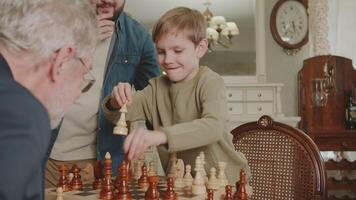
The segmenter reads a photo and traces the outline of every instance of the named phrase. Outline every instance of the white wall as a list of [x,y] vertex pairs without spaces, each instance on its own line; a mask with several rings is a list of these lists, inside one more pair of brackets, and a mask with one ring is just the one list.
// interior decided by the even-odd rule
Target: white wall
[[297,75],[298,71],[302,68],[303,60],[309,57],[309,42],[307,45],[303,46],[300,52],[293,56],[288,55],[284,53],[282,48],[275,42],[272,36],[269,23],[270,17],[273,7],[278,0],[266,0],[265,6],[266,6],[265,10],[266,18],[265,16],[266,30],[266,63],[267,83],[284,83],[281,94],[282,107],[283,113],[287,116],[296,116],[298,112]]

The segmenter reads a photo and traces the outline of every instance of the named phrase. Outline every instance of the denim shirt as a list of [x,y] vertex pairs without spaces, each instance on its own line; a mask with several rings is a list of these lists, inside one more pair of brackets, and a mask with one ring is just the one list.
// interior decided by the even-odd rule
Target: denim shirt
[[[159,67],[157,61],[155,47],[151,36],[144,27],[135,20],[127,15],[126,13],[122,12],[115,23],[116,27],[117,37],[112,47],[112,52],[109,58],[106,71],[104,77],[103,87],[101,93],[101,103],[105,96],[110,95],[114,86],[121,82],[128,82],[135,87],[136,90],[142,90],[148,83],[149,79],[160,74]],[[97,158],[103,161],[106,152],[110,152],[113,162],[112,168],[115,175],[119,164],[124,159],[123,148],[124,137],[122,136],[113,135],[113,124],[105,118],[101,105],[98,112],[97,150]],[[52,130],[52,142],[48,153],[49,155],[58,134],[59,128]]]
[[[116,23],[116,30],[118,33],[118,37],[113,47],[112,53],[108,63],[107,69],[105,74],[103,87],[101,97],[101,103],[105,96],[110,95],[113,88],[119,82],[129,82],[134,86],[136,90],[142,90],[147,85],[150,78],[157,76],[160,72],[157,61],[155,48],[151,36],[143,26],[123,12],[120,15]],[[114,124],[113,124],[105,118],[102,108],[99,108],[98,117],[99,123],[97,139],[97,147],[98,159],[102,160],[107,152],[110,152],[113,162],[112,169],[115,174],[117,167],[124,157],[123,152],[123,145],[124,137],[115,135],[113,133]]]

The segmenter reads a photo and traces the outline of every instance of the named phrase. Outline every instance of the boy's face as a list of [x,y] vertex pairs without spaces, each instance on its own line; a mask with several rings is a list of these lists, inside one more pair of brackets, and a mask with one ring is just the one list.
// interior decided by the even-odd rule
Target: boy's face
[[158,56],[158,60],[161,67],[166,73],[170,80],[174,82],[182,82],[190,80],[196,75],[199,69],[199,62],[200,58],[204,55],[207,49],[208,43],[206,39],[204,39],[196,46],[183,32],[177,33],[172,33],[172,32],[161,36],[156,43],[156,47]]

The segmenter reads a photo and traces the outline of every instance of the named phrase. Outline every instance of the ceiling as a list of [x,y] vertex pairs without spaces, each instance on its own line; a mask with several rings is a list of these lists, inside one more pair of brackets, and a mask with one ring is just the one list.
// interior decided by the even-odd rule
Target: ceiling
[[[164,14],[168,10],[172,8],[180,6],[184,6],[197,9],[202,12],[206,9],[204,3],[208,0],[127,0],[126,2],[125,11],[132,15],[135,19],[147,26],[152,26],[160,16]],[[214,15],[223,15],[229,21],[235,21],[239,27],[243,26],[254,27],[255,0],[210,0],[212,3],[210,9]]]

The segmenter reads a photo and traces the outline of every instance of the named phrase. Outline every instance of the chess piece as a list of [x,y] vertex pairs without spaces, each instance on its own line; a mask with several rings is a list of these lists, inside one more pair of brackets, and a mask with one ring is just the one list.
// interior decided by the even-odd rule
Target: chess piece
[[112,161],[109,152],[107,152],[105,156],[104,166],[105,168],[105,173],[104,180],[102,185],[102,189],[100,193],[100,197],[101,199],[110,200],[114,199],[114,195],[112,179]]
[[174,186],[176,188],[183,188],[184,186],[183,178],[184,176],[184,161],[181,159],[177,159],[175,165],[175,169]]
[[144,161],[144,157],[142,156],[140,156],[138,160],[134,161],[134,173],[133,177],[136,181],[137,180],[141,177],[142,173],[142,168]]
[[216,170],[213,166],[210,170],[209,176],[210,175],[208,183],[208,188],[214,190],[218,190],[220,185],[219,184],[218,179],[216,177]]
[[225,195],[224,200],[233,200],[232,195],[232,186],[230,185],[226,185],[225,190]]
[[195,168],[196,174],[193,182],[192,189],[192,193],[196,195],[199,195],[206,194],[206,190],[204,177],[203,177],[201,173],[202,165],[202,160],[198,157],[196,159],[195,164]]
[[78,168],[76,164],[74,164],[71,169],[71,171],[73,175],[73,177],[70,183],[71,186],[73,190],[83,190],[83,184],[81,180],[81,177],[79,173],[80,173],[80,168]]
[[234,199],[239,200],[247,200],[247,195],[245,185],[245,174],[244,170],[241,170],[240,173],[240,179],[238,183],[236,183],[236,190],[237,190],[234,195]]
[[117,186],[118,193],[117,194],[117,200],[132,200],[132,196],[128,185],[129,178],[128,176],[127,165],[128,167],[127,161],[124,160],[120,166],[119,169],[120,178],[119,179],[118,178],[119,182]]
[[214,190],[212,189],[208,189],[208,191],[207,200],[214,200]]
[[83,175],[82,179],[84,182],[88,181],[92,181],[92,180],[94,176],[94,169],[92,164],[88,163],[87,163],[85,167],[82,170],[82,175]]
[[116,124],[116,125],[113,130],[113,134],[120,135],[125,135],[125,137],[128,133],[128,130],[126,121],[125,116],[128,111],[127,110],[126,103],[121,107],[120,112],[121,113],[120,116],[119,120]]
[[[68,181],[70,184],[74,176],[72,172],[71,172],[69,173],[68,174]],[[71,171],[71,170],[70,169],[70,171]]]
[[167,189],[163,197],[163,200],[177,200],[178,198],[177,194],[174,190],[173,188],[174,188],[173,178],[171,177],[170,176],[167,180]]
[[201,174],[203,177],[205,181],[206,184],[208,181],[207,173],[205,169],[206,162],[205,159],[205,155],[203,151],[201,151],[198,157],[202,160],[201,173]]
[[148,176],[149,183],[149,187],[146,192],[145,195],[145,200],[159,200],[160,195],[158,190],[157,187],[159,177],[157,176],[150,176],[149,178]]
[[185,170],[186,172],[183,179],[184,185],[186,187],[192,188],[191,187],[193,182],[193,178],[191,174],[191,167],[190,165],[186,165],[186,170]]
[[133,178],[132,167],[130,166],[132,166],[130,161],[127,159],[126,160],[126,164],[127,172],[127,176],[129,183]]
[[122,165],[125,163],[123,162],[118,166],[117,170],[117,174],[116,178],[114,182],[114,186],[117,190],[119,186],[121,181],[121,171]]
[[175,165],[177,160],[177,156],[176,152],[174,152],[170,154],[170,159],[168,165],[168,167],[169,171],[167,176],[170,177],[175,178],[175,172],[176,168]]
[[146,190],[149,184],[147,172],[147,168],[144,162],[141,169],[142,170],[142,174],[138,181],[138,184],[140,188],[145,190],[145,188]]
[[224,162],[219,162],[218,165],[219,169],[218,176],[218,180],[220,188],[225,188],[226,185],[228,185],[228,181],[225,173],[226,165],[226,163]]
[[103,178],[102,169],[102,165],[100,160],[97,160],[94,168],[94,175],[95,179],[93,183],[93,188],[94,190],[101,189],[102,187]]
[[57,193],[57,195],[56,200],[64,200],[63,197],[63,188],[61,187],[57,187],[56,191]]
[[60,178],[58,182],[57,187],[62,187],[62,188],[64,192],[71,191],[72,189],[68,180],[67,174],[68,170],[67,166],[66,165],[62,165],[59,167],[59,171],[61,175],[60,174]]
[[150,161],[149,163],[149,167],[148,176],[156,176],[157,174],[156,169],[156,165],[155,161]]

